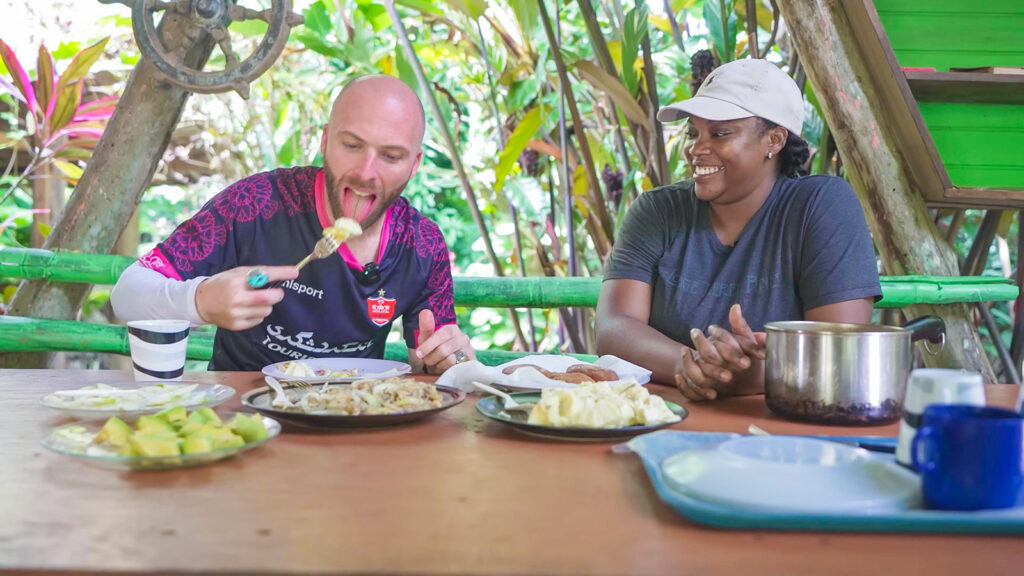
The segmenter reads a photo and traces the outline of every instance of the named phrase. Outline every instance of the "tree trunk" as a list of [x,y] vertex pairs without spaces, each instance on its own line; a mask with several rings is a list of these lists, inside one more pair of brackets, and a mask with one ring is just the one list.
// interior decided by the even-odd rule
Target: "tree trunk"
[[[844,7],[848,3],[829,0],[778,0],[781,12],[840,152],[850,180],[865,210],[871,232],[888,274],[895,275],[917,274],[959,276],[955,253],[931,219],[911,168],[897,143],[894,124],[887,119],[887,110],[895,103],[884,101],[869,68],[880,64],[866,61]],[[945,320],[947,328],[946,346],[938,356],[922,355],[927,365],[965,368],[982,374],[986,382],[995,382],[995,375],[983,349],[968,306],[959,304],[948,306],[914,305],[905,309],[909,318],[935,313]]]
[[[45,249],[108,254],[132,215],[158,164],[190,92],[167,82],[151,62],[143,58],[134,69],[112,117],[59,221],[44,244]],[[8,312],[12,315],[51,319],[74,319],[91,288],[89,284],[51,284],[42,280],[28,280],[21,283]],[[47,353],[10,353],[0,355],[0,367],[44,367],[48,364]],[[186,54],[185,64],[200,70],[208,58],[214,44],[208,35],[204,34]],[[158,27],[165,37],[184,37],[186,22],[168,13]]]
[[33,200],[33,208],[47,211],[35,213],[33,217],[33,224],[31,232],[31,247],[40,247],[44,245],[46,238],[43,228],[51,228],[60,217],[63,207],[64,191],[66,186],[58,168],[51,162],[46,162],[36,170],[32,176]]

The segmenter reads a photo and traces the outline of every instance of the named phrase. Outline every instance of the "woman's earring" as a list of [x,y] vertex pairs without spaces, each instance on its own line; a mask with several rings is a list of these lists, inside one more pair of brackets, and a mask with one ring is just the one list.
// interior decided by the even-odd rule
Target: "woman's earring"
[[773,152],[769,151],[768,150],[767,157],[768,159],[772,159],[773,157]]

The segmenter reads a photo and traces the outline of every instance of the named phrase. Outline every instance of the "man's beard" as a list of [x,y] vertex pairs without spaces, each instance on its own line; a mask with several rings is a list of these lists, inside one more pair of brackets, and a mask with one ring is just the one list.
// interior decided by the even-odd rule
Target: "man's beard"
[[[341,194],[345,187],[334,175],[329,166],[325,163],[324,167],[325,181],[325,190],[330,207],[335,218],[346,216],[342,203]],[[374,206],[364,219],[360,219],[352,215],[347,216],[360,222],[361,227],[365,230],[371,227],[384,214],[387,209],[401,194],[408,183],[407,179],[390,199],[386,198],[388,194],[383,190],[378,193]]]

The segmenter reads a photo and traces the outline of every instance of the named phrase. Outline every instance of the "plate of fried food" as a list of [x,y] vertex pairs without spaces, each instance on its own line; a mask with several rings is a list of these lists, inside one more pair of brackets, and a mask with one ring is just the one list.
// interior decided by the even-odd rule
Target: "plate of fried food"
[[465,362],[452,367],[438,378],[438,384],[455,386],[467,390],[472,390],[472,382],[476,381],[498,386],[507,390],[524,391],[533,391],[549,389],[571,389],[583,383],[594,382],[624,383],[631,382],[643,385],[650,381],[651,371],[611,355],[605,355],[592,362],[587,362],[573,356],[549,354],[535,354],[525,356],[498,366],[490,367],[477,362]]
[[316,358],[286,361],[268,365],[262,369],[262,374],[284,381],[300,380],[306,383],[313,384],[348,382],[364,379],[380,379],[408,374],[412,367],[406,363],[381,359],[336,357],[334,358]]
[[459,404],[465,399],[466,393],[456,388],[419,381],[408,377],[397,377],[373,380],[361,380],[350,383],[300,387],[282,387],[271,376],[266,379],[271,386],[254,389],[241,397],[242,404],[272,418],[302,426],[324,428],[366,428],[398,425],[425,418]]

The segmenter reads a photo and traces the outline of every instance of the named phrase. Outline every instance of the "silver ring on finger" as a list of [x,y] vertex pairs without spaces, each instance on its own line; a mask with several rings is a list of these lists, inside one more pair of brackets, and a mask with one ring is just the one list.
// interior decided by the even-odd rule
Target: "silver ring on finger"
[[460,349],[454,352],[455,359],[455,363],[458,364],[470,361],[470,357],[463,351]]

